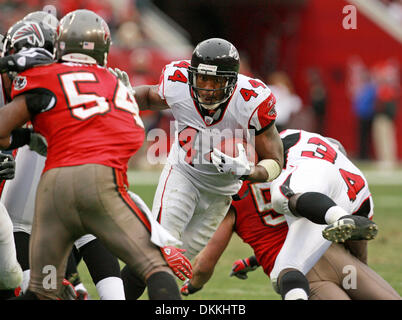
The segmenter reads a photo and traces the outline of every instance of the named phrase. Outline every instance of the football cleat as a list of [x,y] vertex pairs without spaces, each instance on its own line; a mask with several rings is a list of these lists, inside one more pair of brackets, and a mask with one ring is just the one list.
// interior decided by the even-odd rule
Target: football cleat
[[334,242],[338,243],[338,242],[342,243],[348,240],[370,240],[375,238],[377,234],[378,230],[378,226],[374,222],[367,218],[360,216],[348,215],[341,218],[337,221],[327,226],[322,232],[323,237],[328,240]]

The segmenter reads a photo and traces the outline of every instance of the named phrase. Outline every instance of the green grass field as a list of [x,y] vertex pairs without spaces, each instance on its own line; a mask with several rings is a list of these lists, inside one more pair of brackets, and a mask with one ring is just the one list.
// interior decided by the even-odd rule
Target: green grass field
[[[368,178],[375,206],[374,221],[379,225],[379,232],[377,238],[369,243],[369,264],[372,268],[395,288],[398,293],[402,296],[402,185],[402,179],[393,174],[388,178],[383,176],[379,181],[376,177]],[[234,277],[229,277],[232,264],[235,260],[251,255],[252,251],[237,235],[233,235],[232,239],[227,249],[216,266],[214,274],[210,280],[201,291],[184,299],[199,300],[277,300],[281,298],[273,291],[270,281],[260,268],[249,274],[249,280],[240,280]],[[152,182],[157,176],[153,175],[153,180],[136,179],[137,183],[131,181],[131,189],[142,197],[147,204],[151,206],[156,185]],[[99,298],[84,263],[80,263],[79,268],[80,275],[93,300]],[[148,299],[146,291],[140,299]],[[182,281],[178,280],[179,286]]]

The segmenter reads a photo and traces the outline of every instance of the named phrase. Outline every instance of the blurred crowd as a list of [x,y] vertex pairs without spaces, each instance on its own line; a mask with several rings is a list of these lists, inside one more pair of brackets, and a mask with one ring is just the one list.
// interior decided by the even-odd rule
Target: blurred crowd
[[[26,15],[27,13],[38,10],[51,10],[59,19],[67,13],[80,8],[86,8],[95,12],[104,18],[110,28],[112,33],[116,34],[118,42],[124,44],[125,38],[120,38],[118,34],[125,29],[129,29],[129,33],[133,40],[138,41],[143,40],[143,35],[141,31],[137,5],[135,0],[58,0],[0,0],[0,15],[1,19],[0,28],[1,32],[5,33],[8,27]],[[135,26],[133,27],[133,22]]]
[[[353,105],[353,109],[359,121],[359,158],[363,160],[371,160],[374,156],[381,168],[390,169],[394,167],[397,163],[397,146],[395,122],[400,96],[400,67],[398,61],[391,59],[380,61],[370,67],[366,66],[360,57],[352,57],[348,64],[348,81],[347,86]],[[374,150],[369,150],[372,144]]]
[[[112,46],[110,51],[108,65],[127,71],[133,86],[158,83],[161,71],[165,64],[175,59],[191,58],[169,56],[148,36],[140,14],[141,9],[149,5],[149,0],[0,0],[0,33],[5,34],[10,26],[30,12],[40,10],[50,11],[59,19],[69,12],[81,8],[92,10],[104,18],[110,28],[112,35]],[[379,160],[383,167],[393,167],[397,160],[397,150],[394,123],[396,113],[400,81],[399,66],[392,60],[379,62],[375,67],[367,68],[359,57],[353,57],[348,64],[348,82],[347,86],[359,124],[358,129],[358,158],[365,160]],[[285,71],[274,71],[262,80],[269,85],[277,99],[277,107],[278,117],[276,123],[279,131],[288,128],[300,128],[325,134],[325,121],[327,112],[328,94],[320,68],[311,67],[306,74],[306,82],[308,86],[308,94],[304,102],[295,90],[291,80]],[[148,111],[141,114],[148,132],[154,128],[161,128],[170,133],[170,122],[173,118],[169,112],[156,113]],[[148,141],[129,164],[141,169],[154,168],[146,159],[146,152],[153,141]],[[390,14],[402,24],[402,0],[378,0],[387,6]],[[247,53],[241,53],[241,73],[253,77],[258,77],[250,69]],[[166,153],[170,150],[168,144],[162,152]]]
[[[155,84],[159,82],[160,72],[166,64],[172,60],[172,56],[167,56],[164,50],[157,45],[147,34],[140,15],[140,9],[148,5],[148,0],[0,0],[0,33],[4,35],[11,26],[30,12],[41,10],[51,13],[60,19],[67,13],[76,9],[85,8],[93,11],[103,17],[108,24],[112,35],[112,43],[108,60],[108,66],[116,67],[127,72],[133,86],[145,84]],[[171,116],[169,112],[159,113],[148,111],[141,113],[147,131],[157,127],[165,128],[168,133]],[[151,168],[145,158],[148,145],[147,141],[141,151],[130,161],[130,165],[142,168]],[[164,152],[168,151],[168,147]]]

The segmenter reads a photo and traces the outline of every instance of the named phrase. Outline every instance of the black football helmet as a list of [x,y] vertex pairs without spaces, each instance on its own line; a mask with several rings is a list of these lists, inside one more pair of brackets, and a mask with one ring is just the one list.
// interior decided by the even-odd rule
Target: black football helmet
[[32,21],[43,22],[44,26],[52,29],[56,31],[59,22],[57,18],[53,15],[47,12],[43,11],[36,11],[28,14],[22,19],[25,21]]
[[[238,52],[234,45],[224,39],[216,38],[212,38],[201,42],[194,49],[191,60],[191,64],[188,69],[189,75],[189,82],[192,98],[200,105],[204,108],[210,110],[216,109],[220,105],[228,100],[233,93],[237,82],[238,75],[240,64],[240,60]],[[218,89],[205,89],[198,87],[196,79],[198,74],[207,75],[211,75],[225,78],[225,87]],[[199,94],[198,90],[210,90],[212,91],[223,90],[224,92],[223,98],[219,101],[215,101],[212,103],[207,103],[199,101]]]
[[54,50],[54,46],[56,37],[56,33],[54,29],[48,27],[48,25],[41,21],[29,20],[20,20],[12,26],[9,29],[5,37],[2,50],[2,56],[9,55],[18,52],[24,48],[28,49],[34,47],[44,48],[48,51],[53,54]]
[[59,26],[57,31],[56,50],[56,59],[66,61],[82,63],[95,63],[102,66],[106,66],[108,54],[111,42],[111,37],[109,28],[106,22],[98,15],[92,11],[84,9],[80,9],[69,13],[60,20]]

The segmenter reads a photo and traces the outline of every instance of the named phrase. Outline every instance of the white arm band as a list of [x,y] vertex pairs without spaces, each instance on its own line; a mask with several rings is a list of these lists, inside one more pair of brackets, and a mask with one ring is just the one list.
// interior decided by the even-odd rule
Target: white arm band
[[265,168],[268,174],[268,178],[267,182],[271,182],[272,181],[279,176],[282,170],[279,165],[275,160],[271,159],[264,159],[257,163],[257,165],[259,165]]

